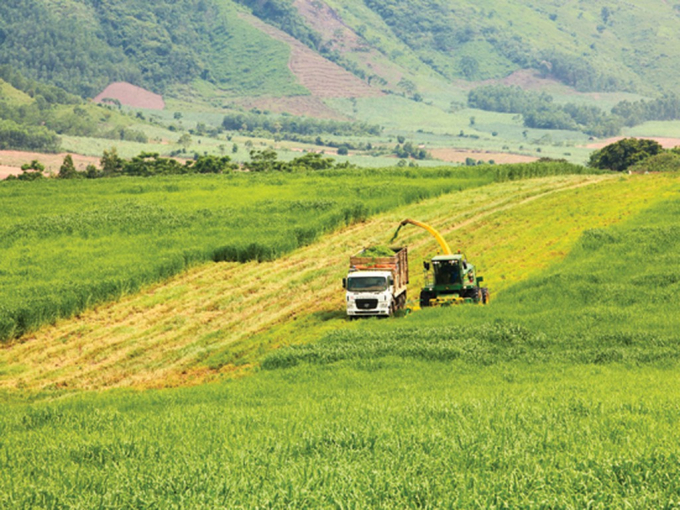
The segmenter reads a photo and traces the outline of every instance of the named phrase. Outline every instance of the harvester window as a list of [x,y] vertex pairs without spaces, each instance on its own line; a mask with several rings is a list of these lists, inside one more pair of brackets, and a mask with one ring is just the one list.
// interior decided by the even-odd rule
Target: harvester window
[[387,281],[385,277],[371,277],[368,276],[364,277],[351,277],[348,279],[347,290],[358,292],[380,292],[387,289]]
[[436,284],[442,285],[455,284],[460,281],[460,264],[456,261],[443,261],[435,264],[435,278]]

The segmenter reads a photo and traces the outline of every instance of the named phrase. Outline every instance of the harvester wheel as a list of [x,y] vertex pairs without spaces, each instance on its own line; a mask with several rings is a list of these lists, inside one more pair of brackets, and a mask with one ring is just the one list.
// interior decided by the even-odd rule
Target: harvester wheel
[[420,298],[420,306],[421,308],[430,307],[430,299],[433,297],[430,292],[426,291],[421,291]]
[[488,288],[481,288],[482,299],[482,303],[485,304],[489,303],[489,299],[490,297]]
[[473,300],[474,303],[479,303],[480,301],[480,288],[476,287],[469,290],[466,297],[468,297]]

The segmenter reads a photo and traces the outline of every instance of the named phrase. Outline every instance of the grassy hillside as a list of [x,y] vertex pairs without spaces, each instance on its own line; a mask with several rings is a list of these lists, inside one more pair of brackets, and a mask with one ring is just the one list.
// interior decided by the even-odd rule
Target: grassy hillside
[[289,33],[311,48],[377,86],[409,95],[438,76],[438,89],[446,79],[480,80],[504,77],[519,69],[536,69],[579,90],[639,91],[649,94],[673,90],[678,77],[680,12],[671,4],[650,4],[649,0],[638,0],[618,7],[604,2],[550,4],[519,0],[446,3],[421,1],[348,3],[341,0],[318,2],[282,0],[256,1],[183,0],[179,2],[155,2],[151,8],[139,0],[116,0],[112,2],[69,0],[62,2],[9,0],[0,7],[0,63],[11,64],[26,75],[92,97],[112,81],[125,80],[161,93],[173,90],[171,86],[201,80],[233,94],[247,96],[304,94],[287,67],[291,48],[256,29],[238,15],[239,9],[251,9],[255,15]]
[[[423,218],[449,226],[448,237],[457,233],[480,258],[497,239],[483,266],[491,276],[504,266],[523,270],[508,277],[499,296],[488,306],[428,310],[397,320],[359,322],[308,346],[283,348],[265,359],[264,370],[246,379],[171,391],[87,393],[34,404],[15,402],[9,393],[0,412],[2,474],[0,480],[0,500],[6,506],[78,506],[239,507],[260,506],[450,507],[672,508],[680,495],[678,483],[680,380],[677,376],[677,256],[680,222],[677,177],[633,176],[549,193],[502,210],[503,194],[498,186],[468,191],[471,202],[489,213],[480,221],[464,222],[461,209],[446,216],[441,199],[424,205]],[[566,252],[546,268],[535,260],[555,250]],[[534,248],[532,254],[512,247],[513,243]],[[565,231],[573,241],[558,247]],[[511,184],[536,191],[531,182]],[[416,252],[427,252],[418,240]]]
[[[369,42],[398,57],[403,50],[395,40],[404,45],[424,63],[444,77],[477,80],[503,77],[518,69],[535,68],[580,90],[673,90],[677,77],[671,67],[680,57],[677,46],[671,42],[679,32],[680,17],[672,4],[652,4],[646,0],[637,0],[618,7],[605,2],[546,4],[542,2],[507,0],[500,2],[422,2],[418,0],[403,2],[379,2],[370,0],[365,3],[389,29],[390,33],[371,32]],[[359,23],[372,24],[371,18],[363,22],[350,15],[346,18],[358,32],[368,32],[368,27],[359,28]],[[355,11],[354,7],[345,2],[332,0],[339,14]]]

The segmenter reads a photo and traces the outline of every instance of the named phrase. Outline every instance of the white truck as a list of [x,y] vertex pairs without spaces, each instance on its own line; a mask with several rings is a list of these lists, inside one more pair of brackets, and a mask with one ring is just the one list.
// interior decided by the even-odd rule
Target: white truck
[[343,286],[346,290],[347,315],[351,318],[366,316],[390,316],[397,310],[404,308],[406,304],[406,292],[408,281],[408,253],[406,247],[390,248],[395,253],[391,256],[371,256],[367,250],[363,250],[350,258],[350,265],[347,277],[343,279]]

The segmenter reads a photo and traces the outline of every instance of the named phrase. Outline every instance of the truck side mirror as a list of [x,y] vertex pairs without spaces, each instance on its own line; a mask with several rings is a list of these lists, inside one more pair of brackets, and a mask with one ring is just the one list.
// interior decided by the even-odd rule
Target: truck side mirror
[[426,272],[430,270],[430,263],[426,261],[423,262],[423,266]]
[[347,287],[347,280],[348,279],[344,278],[342,280],[342,285],[345,290]]

